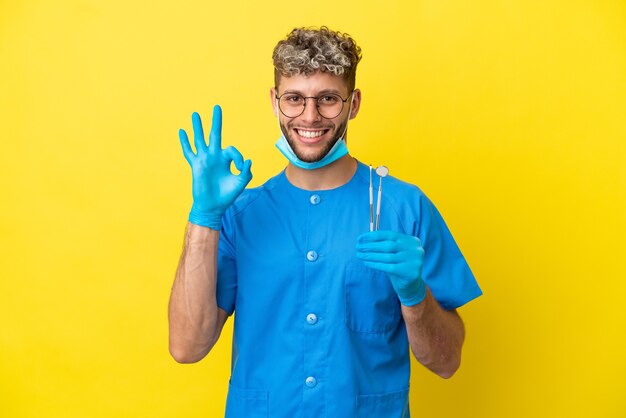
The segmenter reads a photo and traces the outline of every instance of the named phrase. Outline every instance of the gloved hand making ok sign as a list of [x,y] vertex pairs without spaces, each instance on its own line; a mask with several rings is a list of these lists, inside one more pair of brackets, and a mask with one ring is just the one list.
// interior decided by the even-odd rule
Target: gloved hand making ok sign
[[[222,112],[220,107],[216,105],[213,110],[212,123],[208,147],[206,143],[201,120],[199,114],[194,112],[192,116],[196,154],[192,151],[186,132],[180,128],[179,136],[185,158],[192,168],[193,184],[192,189],[193,197],[193,203],[188,222],[220,231],[223,214],[245,188],[252,178],[251,167],[251,160],[244,160],[240,152],[231,146],[222,151],[221,144]],[[231,161],[240,172],[238,175],[234,175],[230,169]]]
[[403,305],[412,306],[421,302],[426,297],[426,285],[421,277],[422,268],[424,257],[424,250],[418,237],[391,231],[374,231],[365,233],[358,237],[356,246],[358,258],[364,261],[365,266],[387,273],[393,287]]

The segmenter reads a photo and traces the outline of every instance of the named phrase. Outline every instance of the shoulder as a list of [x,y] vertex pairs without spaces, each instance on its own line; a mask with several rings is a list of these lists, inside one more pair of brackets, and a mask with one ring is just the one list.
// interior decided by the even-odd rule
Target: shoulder
[[[389,202],[398,203],[409,203],[414,204],[423,199],[427,199],[426,195],[418,186],[388,174],[382,181],[383,199],[388,199]],[[358,182],[361,184],[369,183],[369,166],[359,162],[359,166],[357,172]],[[376,193],[380,183],[380,178],[373,170],[372,177],[372,185]]]
[[418,198],[425,197],[424,192],[416,185],[392,176],[387,176],[383,181],[383,188],[385,188],[391,192],[393,192],[392,196],[403,198]]
[[[423,194],[419,187],[414,184],[408,182],[391,175],[389,175],[383,178],[383,190],[387,189],[409,194]],[[357,159],[358,163],[356,175],[360,183],[369,183],[369,166]],[[379,184],[380,178],[376,173],[374,166],[372,172],[372,179],[373,187],[377,188]]]
[[432,203],[423,191],[416,185],[388,175],[383,181],[383,200],[387,198],[387,202],[392,209],[400,218],[407,228],[414,223],[419,223],[423,220],[424,216],[429,216]]
[[238,197],[228,210],[231,216],[236,216],[246,211],[258,201],[263,199],[263,197],[268,195],[275,188],[284,172],[280,172],[280,173],[266,181],[263,185],[257,187],[245,189]]

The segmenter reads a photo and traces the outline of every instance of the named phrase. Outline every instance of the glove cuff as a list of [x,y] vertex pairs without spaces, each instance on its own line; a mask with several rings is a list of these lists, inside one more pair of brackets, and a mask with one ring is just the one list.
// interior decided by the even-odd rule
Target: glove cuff
[[426,295],[426,285],[424,281],[420,278],[418,278],[414,286],[411,290],[411,296],[404,296],[398,295],[400,300],[401,304],[407,306],[412,306],[416,305],[420,303],[425,299]]
[[196,211],[192,208],[189,214],[189,218],[188,219],[190,223],[201,226],[216,230],[221,230],[222,222],[222,215],[208,214],[204,213],[200,213]]

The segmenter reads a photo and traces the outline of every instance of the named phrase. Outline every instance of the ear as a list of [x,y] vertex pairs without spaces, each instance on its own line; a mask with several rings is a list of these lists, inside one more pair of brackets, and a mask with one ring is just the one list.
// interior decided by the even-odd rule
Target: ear
[[358,88],[353,91],[352,98],[352,105],[351,110],[350,119],[354,119],[357,115],[359,111],[360,107],[361,99],[361,92]]
[[278,111],[276,97],[276,89],[277,88],[274,87],[270,88],[270,95],[271,103],[274,115],[276,116],[274,117],[278,117]]

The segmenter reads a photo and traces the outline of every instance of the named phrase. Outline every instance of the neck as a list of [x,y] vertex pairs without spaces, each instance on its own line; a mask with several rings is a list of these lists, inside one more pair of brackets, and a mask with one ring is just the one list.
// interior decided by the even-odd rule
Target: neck
[[354,175],[357,168],[357,161],[348,154],[326,166],[312,170],[308,170],[297,167],[289,163],[285,171],[288,181],[294,186],[306,190],[328,190],[340,187],[348,182]]

